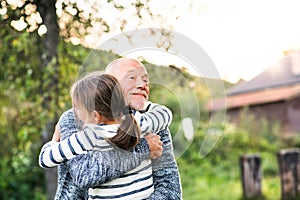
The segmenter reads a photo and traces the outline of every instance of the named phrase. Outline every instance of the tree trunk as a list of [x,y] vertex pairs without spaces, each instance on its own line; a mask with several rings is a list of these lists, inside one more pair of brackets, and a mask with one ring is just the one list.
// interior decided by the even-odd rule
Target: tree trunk
[[[55,196],[57,185],[58,178],[57,177],[57,167],[52,167],[54,168],[46,169],[45,172],[46,188],[47,196],[48,200],[53,200]],[[55,124],[53,120],[49,120],[45,126],[45,127],[42,134],[43,136],[43,143],[44,143],[50,140],[51,134],[52,133],[54,132],[54,128]]]
[[[59,28],[57,18],[55,5],[56,1],[54,0],[38,0],[34,2],[37,4],[37,9],[39,12],[47,29],[47,32],[44,37],[41,38],[42,42],[41,51],[41,57],[43,76],[40,78],[48,80],[41,80],[41,92],[44,97],[43,102],[43,109],[47,111],[51,109],[51,104],[53,105],[58,99],[58,69],[59,65],[58,60],[58,53],[57,53],[59,38]],[[57,186],[57,168],[44,170],[46,171],[46,187],[48,199],[54,199],[55,194]],[[42,135],[43,139],[43,143],[50,140],[54,131],[54,127],[57,121],[57,115],[54,110],[49,111],[55,114],[46,122]]]

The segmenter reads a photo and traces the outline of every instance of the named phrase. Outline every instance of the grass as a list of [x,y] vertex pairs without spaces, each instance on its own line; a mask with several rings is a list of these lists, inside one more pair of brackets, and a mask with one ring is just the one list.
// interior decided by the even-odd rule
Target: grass
[[[241,182],[239,168],[236,163],[232,163],[232,167],[229,171],[224,168],[220,167],[220,164],[207,169],[205,161],[201,167],[201,163],[189,163],[185,160],[180,158],[177,161],[179,167],[183,189],[183,200],[197,200],[201,199],[206,200],[242,200],[243,194],[242,184]],[[280,183],[279,176],[263,176],[262,183],[262,193],[264,197],[264,200],[280,200]]]

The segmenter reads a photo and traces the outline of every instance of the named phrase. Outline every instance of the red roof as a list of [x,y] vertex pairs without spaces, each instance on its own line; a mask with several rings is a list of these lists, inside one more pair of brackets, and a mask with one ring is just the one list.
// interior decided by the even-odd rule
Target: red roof
[[220,102],[224,102],[224,99],[218,99],[212,100],[208,107],[209,111],[214,111],[224,109],[230,109],[247,106],[263,104],[273,102],[287,100],[292,99],[300,94],[300,84],[296,84],[298,85],[287,86],[275,88],[272,88],[256,91],[246,93],[242,93],[234,95],[228,96],[226,98],[226,104]]

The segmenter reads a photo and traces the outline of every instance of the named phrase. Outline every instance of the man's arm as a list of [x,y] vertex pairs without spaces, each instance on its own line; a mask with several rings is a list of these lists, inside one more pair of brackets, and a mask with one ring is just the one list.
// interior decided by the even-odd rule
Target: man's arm
[[140,142],[135,148],[134,151],[130,152],[125,151],[116,149],[107,151],[90,151],[86,154],[77,156],[67,162],[69,169],[70,174],[72,177],[74,184],[82,188],[85,187],[91,188],[110,181],[119,177],[128,171],[129,171],[140,165],[142,161],[149,158],[149,148],[146,140],[143,138]]
[[153,164],[153,172],[154,192],[147,200],[161,200],[165,199],[172,200],[177,200],[182,199],[182,189],[181,184],[180,177],[176,161],[174,156],[172,142],[170,133],[168,129],[167,129],[157,133],[161,136],[161,140],[163,143],[163,153],[161,157],[155,160],[152,160]]
[[[58,184],[55,197],[54,199],[56,200],[67,199],[72,199],[76,200],[83,199],[87,199],[88,193],[88,188],[80,188],[75,185],[74,184],[70,175],[68,167],[65,163],[63,163],[58,166]],[[72,110],[67,110],[69,111],[64,112],[62,116],[61,116],[58,125],[57,123],[58,130],[63,127],[64,130],[62,134],[55,132],[52,139],[56,141],[59,141],[69,137],[70,136],[80,130],[80,126],[75,121],[74,114]],[[65,120],[69,118],[73,120]],[[59,124],[61,125],[59,128]]]

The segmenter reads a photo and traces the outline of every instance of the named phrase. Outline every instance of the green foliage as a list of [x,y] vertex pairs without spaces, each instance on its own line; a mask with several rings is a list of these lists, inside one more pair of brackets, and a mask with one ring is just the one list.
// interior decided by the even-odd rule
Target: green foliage
[[39,106],[34,102],[38,102],[40,98],[36,94],[39,90],[39,80],[40,72],[37,67],[40,65],[37,54],[36,41],[29,33],[20,34],[9,28],[0,29],[1,38],[0,45],[1,45],[0,52],[0,98],[0,103],[1,107],[0,112],[0,143],[1,147],[0,154],[1,158],[0,163],[0,199],[33,199],[44,191],[40,183],[43,179],[42,173],[40,169],[36,167],[37,159],[36,153],[39,148],[40,138],[39,130],[41,129],[41,125],[38,113],[40,111]]
[[[42,69],[39,55],[37,38],[34,34],[24,33],[19,33],[8,27],[4,29],[0,29],[1,38],[0,43],[0,111],[0,143],[1,147],[0,154],[1,158],[0,163],[0,199],[45,199],[44,182],[43,170],[37,164],[37,160],[41,145],[41,135],[46,120],[51,119],[71,107],[69,95],[70,84],[75,78],[80,65],[71,61],[78,60],[83,60],[90,50],[82,48],[74,51],[74,46],[63,43],[61,49],[60,55],[67,53],[68,57],[61,56],[59,62],[62,65],[56,73],[50,65]],[[56,74],[59,79],[57,90],[49,90],[46,86],[50,76]],[[52,101],[49,110],[45,110],[43,104],[46,98],[52,98],[58,95],[58,101]]]

